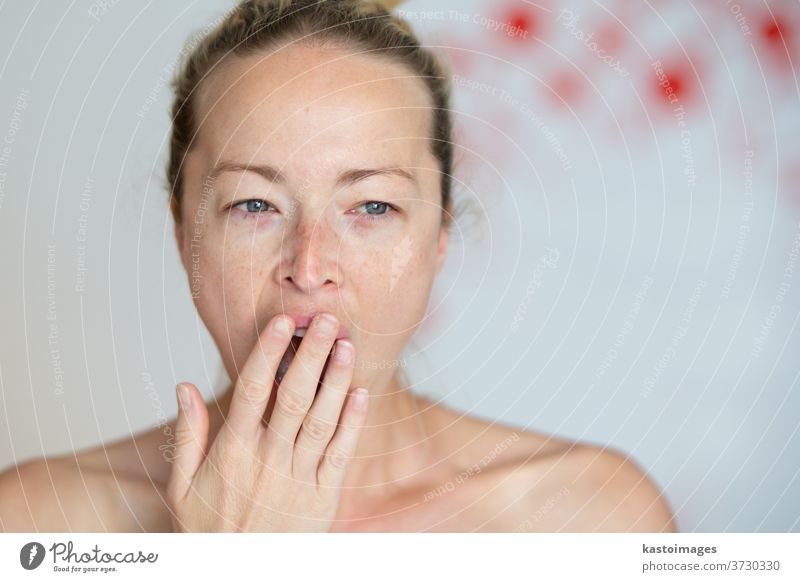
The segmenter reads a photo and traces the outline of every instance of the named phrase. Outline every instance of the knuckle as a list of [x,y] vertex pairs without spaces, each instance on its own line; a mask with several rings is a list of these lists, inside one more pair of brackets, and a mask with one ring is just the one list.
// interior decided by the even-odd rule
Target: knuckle
[[334,468],[341,470],[345,469],[349,461],[349,457],[343,450],[338,447],[332,447],[328,452],[326,456],[329,464]]
[[192,430],[190,426],[181,423],[177,423],[173,431],[176,446],[180,446],[192,441],[194,439],[194,435]]
[[291,417],[295,417],[304,416],[307,412],[310,403],[308,398],[294,391],[288,390],[278,392],[278,396],[276,402],[276,407],[284,414]]
[[264,382],[245,376],[240,375],[238,381],[238,388],[237,393],[241,399],[248,403],[255,404],[259,404],[266,400],[268,391]]
[[329,422],[313,416],[307,415],[303,425],[303,432],[311,441],[319,442],[327,440],[333,431],[333,424]]
[[347,392],[352,375],[347,373],[347,371],[333,371],[329,369],[320,381],[320,392],[325,391],[332,391],[340,393],[343,397],[343,401],[338,410],[340,413],[346,399]]

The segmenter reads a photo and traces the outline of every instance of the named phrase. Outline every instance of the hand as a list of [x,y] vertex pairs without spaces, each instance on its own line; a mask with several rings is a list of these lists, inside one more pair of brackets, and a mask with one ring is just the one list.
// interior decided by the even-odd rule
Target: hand
[[[295,331],[292,317],[278,314],[261,334],[237,379],[226,420],[208,451],[208,411],[198,389],[192,384],[182,383],[177,386],[180,409],[176,424],[176,453],[166,491],[175,531],[208,532],[235,531],[281,532],[292,531],[316,532],[329,531],[339,505],[340,489],[366,415],[367,394],[348,393],[355,361],[354,345],[347,340],[340,339],[325,371],[323,383],[315,396],[317,385],[338,329],[336,318],[326,330],[318,315],[307,332],[278,389],[274,409],[267,424],[262,421],[272,390],[276,371]],[[335,355],[346,355],[350,356],[341,362]],[[285,330],[278,329],[281,322],[289,324]]]

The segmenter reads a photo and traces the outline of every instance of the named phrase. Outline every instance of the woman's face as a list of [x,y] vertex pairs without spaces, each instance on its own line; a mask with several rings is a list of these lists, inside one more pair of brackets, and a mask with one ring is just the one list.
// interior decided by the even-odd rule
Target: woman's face
[[377,374],[392,373],[404,345],[424,317],[433,279],[444,263],[448,231],[440,226],[442,213],[439,166],[430,149],[431,102],[423,83],[401,65],[343,51],[293,45],[269,56],[253,55],[228,61],[205,80],[195,104],[200,133],[185,161],[181,224],[176,225],[176,236],[196,307],[218,346],[230,378],[236,378],[266,323],[278,313],[312,315],[320,310],[334,313],[356,346],[357,358],[353,383],[366,384]]

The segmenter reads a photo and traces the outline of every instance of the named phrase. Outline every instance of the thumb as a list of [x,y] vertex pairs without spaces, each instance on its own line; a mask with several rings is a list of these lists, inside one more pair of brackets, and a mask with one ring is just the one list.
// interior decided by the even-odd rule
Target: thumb
[[182,500],[190,488],[192,481],[206,454],[208,435],[208,412],[199,390],[192,384],[187,382],[178,384],[176,388],[179,410],[175,426],[175,451],[173,463],[167,488],[168,497],[175,501]]

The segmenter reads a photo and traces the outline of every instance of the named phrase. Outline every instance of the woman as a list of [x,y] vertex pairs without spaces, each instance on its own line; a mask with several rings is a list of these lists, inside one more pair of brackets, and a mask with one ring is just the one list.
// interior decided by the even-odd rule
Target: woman
[[407,24],[389,13],[392,6],[346,0],[251,0],[242,3],[190,52],[176,80],[168,177],[176,239],[198,311],[219,349],[232,384],[210,408],[192,383],[178,385],[179,413],[174,422],[174,444],[159,429],[73,456],[28,462],[0,478],[0,516],[5,530],[234,531],[675,531],[670,510],[654,484],[623,454],[466,417],[410,392],[393,364],[424,316],[433,280],[444,264],[452,216],[451,185],[452,152],[448,71],[419,42]]

